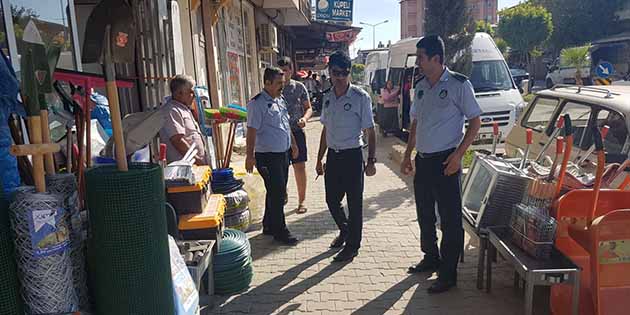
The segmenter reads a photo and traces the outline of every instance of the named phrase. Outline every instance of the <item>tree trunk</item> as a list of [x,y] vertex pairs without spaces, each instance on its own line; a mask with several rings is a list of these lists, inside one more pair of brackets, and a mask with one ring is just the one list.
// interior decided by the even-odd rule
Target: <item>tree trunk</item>
[[578,66],[575,74],[576,84],[576,85],[581,86],[583,85],[582,77],[581,72],[581,70]]

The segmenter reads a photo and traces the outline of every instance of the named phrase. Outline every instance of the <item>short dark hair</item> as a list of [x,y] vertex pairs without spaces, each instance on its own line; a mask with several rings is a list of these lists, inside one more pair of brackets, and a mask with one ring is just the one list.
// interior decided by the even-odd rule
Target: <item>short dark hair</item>
[[284,74],[284,73],[280,68],[274,67],[269,67],[265,69],[264,74],[264,82],[270,81],[268,82],[273,82],[276,77],[285,75]]
[[438,35],[430,35],[422,38],[416,45],[417,49],[424,49],[428,57],[431,58],[437,55],[440,57],[440,64],[444,64],[445,47],[443,39]]
[[292,68],[292,61],[290,57],[284,56],[278,60],[277,64],[279,67],[283,67],[288,66]]
[[341,51],[335,51],[329,58],[328,67],[336,66],[342,69],[350,69],[352,65],[351,59],[350,59],[348,55]]

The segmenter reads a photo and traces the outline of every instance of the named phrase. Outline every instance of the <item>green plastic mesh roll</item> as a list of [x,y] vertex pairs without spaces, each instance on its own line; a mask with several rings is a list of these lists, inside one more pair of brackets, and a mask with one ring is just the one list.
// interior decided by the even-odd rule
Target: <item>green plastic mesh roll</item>
[[11,235],[12,234],[10,226],[8,198],[5,198],[2,181],[0,181],[0,314],[13,315],[24,314],[19,289],[19,281],[17,275],[17,269],[15,257],[14,244]]
[[160,315],[174,315],[173,289],[171,277],[165,208],[164,184],[162,177],[162,170],[158,165],[142,163],[143,164],[129,164],[129,172],[120,172],[113,166],[104,166],[91,169],[86,172],[86,183],[87,189],[86,200],[89,213],[90,231],[88,243],[88,256],[90,284],[93,294],[96,314],[108,315],[115,314]]

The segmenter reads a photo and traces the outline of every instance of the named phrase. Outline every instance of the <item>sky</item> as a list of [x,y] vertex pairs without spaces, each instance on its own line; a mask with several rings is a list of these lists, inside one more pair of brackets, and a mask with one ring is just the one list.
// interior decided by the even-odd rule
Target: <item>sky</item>
[[[380,40],[385,45],[389,39],[394,43],[400,39],[400,9],[399,0],[354,0],[353,26],[362,27],[363,29],[359,35],[356,42],[351,46],[351,55],[355,56],[358,49],[371,49],[373,45],[373,36],[372,27],[361,25],[360,22],[375,24],[389,19],[389,22],[376,27],[375,37],[376,45]],[[520,0],[499,0],[498,3],[500,9],[518,4]]]

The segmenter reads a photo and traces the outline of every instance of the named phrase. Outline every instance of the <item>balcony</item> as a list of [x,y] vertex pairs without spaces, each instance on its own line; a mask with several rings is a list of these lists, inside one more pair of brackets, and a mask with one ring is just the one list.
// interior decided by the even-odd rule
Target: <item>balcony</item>
[[311,6],[309,0],[264,0],[262,8],[272,16],[276,15],[279,11],[283,17],[282,19],[278,20],[282,25],[289,26],[306,26],[310,25],[311,17]]

